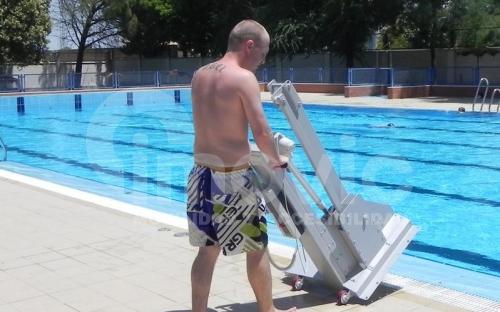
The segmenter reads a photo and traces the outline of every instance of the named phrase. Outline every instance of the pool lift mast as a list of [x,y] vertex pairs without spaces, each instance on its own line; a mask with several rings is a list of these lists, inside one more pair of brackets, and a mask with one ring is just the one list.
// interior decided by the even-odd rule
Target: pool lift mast
[[[300,240],[304,250],[295,253],[291,264],[286,268],[286,272],[294,275],[294,289],[301,289],[304,277],[319,278],[336,292],[338,302],[343,305],[353,296],[368,300],[391,267],[419,230],[406,218],[394,213],[390,206],[366,201],[359,195],[347,193],[305,113],[302,103],[291,82],[278,83],[273,80],[268,85],[273,101],[286,116],[308,158],[332,205],[328,209],[292,162],[292,155],[295,143],[278,132],[274,136],[279,153],[290,158],[287,170],[272,170],[267,164],[266,157],[253,145],[250,163],[256,173],[257,184],[283,235]],[[319,218],[295,183],[292,175],[323,213]]]

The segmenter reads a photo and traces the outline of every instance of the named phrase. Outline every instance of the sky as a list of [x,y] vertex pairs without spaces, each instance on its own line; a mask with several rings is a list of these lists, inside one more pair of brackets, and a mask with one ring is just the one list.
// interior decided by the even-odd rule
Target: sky
[[53,30],[49,36],[49,38],[48,36],[49,42],[48,46],[49,50],[57,50],[61,49],[60,40],[58,35]]
[[54,15],[56,14],[57,10],[57,1],[52,0],[54,1],[51,1],[50,10],[51,19],[52,25],[52,30],[48,38],[49,42],[48,46],[49,50],[57,50],[61,49],[59,30],[55,23],[55,20]]

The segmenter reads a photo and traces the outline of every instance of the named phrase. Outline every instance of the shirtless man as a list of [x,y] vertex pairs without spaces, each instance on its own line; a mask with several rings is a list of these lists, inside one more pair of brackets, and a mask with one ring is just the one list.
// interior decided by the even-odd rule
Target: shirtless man
[[[254,138],[261,151],[267,156],[270,166],[277,169],[287,163],[276,153],[272,133],[264,114],[261,102],[259,85],[253,72],[264,62],[269,49],[270,37],[263,26],[253,20],[245,20],[235,26],[229,36],[227,52],[221,60],[202,67],[195,74],[192,81],[192,96],[195,136],[194,150],[195,154],[195,164],[189,176],[187,212],[191,244],[200,248],[198,254],[194,261],[191,274],[192,294],[192,312],[206,312],[213,271],[217,258],[221,251],[227,256],[246,252],[247,264],[247,276],[255,294],[260,312],[271,312],[280,311],[273,306],[270,266],[266,252],[267,242],[267,231],[264,213],[266,209],[265,204],[257,193],[253,184],[253,172],[249,165],[250,148],[248,137],[248,126],[252,129]],[[293,308],[286,311],[297,311]]]

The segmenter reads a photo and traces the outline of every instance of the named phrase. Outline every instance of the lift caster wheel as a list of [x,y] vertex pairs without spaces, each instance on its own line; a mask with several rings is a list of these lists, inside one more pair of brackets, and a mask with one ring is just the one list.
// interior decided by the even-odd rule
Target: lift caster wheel
[[298,291],[302,289],[303,287],[304,282],[304,278],[303,277],[299,275],[295,275],[292,280],[292,290],[294,291]]
[[337,304],[340,305],[346,305],[352,296],[352,294],[349,290],[345,289],[341,289],[343,290],[339,290],[336,295],[337,299]]

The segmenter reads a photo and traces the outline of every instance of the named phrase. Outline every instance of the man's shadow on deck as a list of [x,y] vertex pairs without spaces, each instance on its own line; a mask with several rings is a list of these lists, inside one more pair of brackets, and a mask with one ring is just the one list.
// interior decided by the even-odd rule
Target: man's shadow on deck
[[[276,307],[280,309],[287,309],[295,306],[298,310],[308,308],[312,308],[329,304],[337,305],[336,300],[336,294],[319,283],[307,280],[302,290],[298,292],[289,291],[283,296],[284,292],[279,293],[282,297],[273,299]],[[362,300],[358,298],[351,298],[347,305],[352,307],[360,305],[367,306],[384,298],[401,289],[391,284],[382,283],[368,300]],[[258,311],[257,303],[253,302],[248,303],[238,303],[223,305],[213,306],[206,311],[210,312],[253,312]],[[289,277],[285,277],[281,281],[289,286],[291,283]],[[166,310],[165,312],[191,312],[191,310]]]

